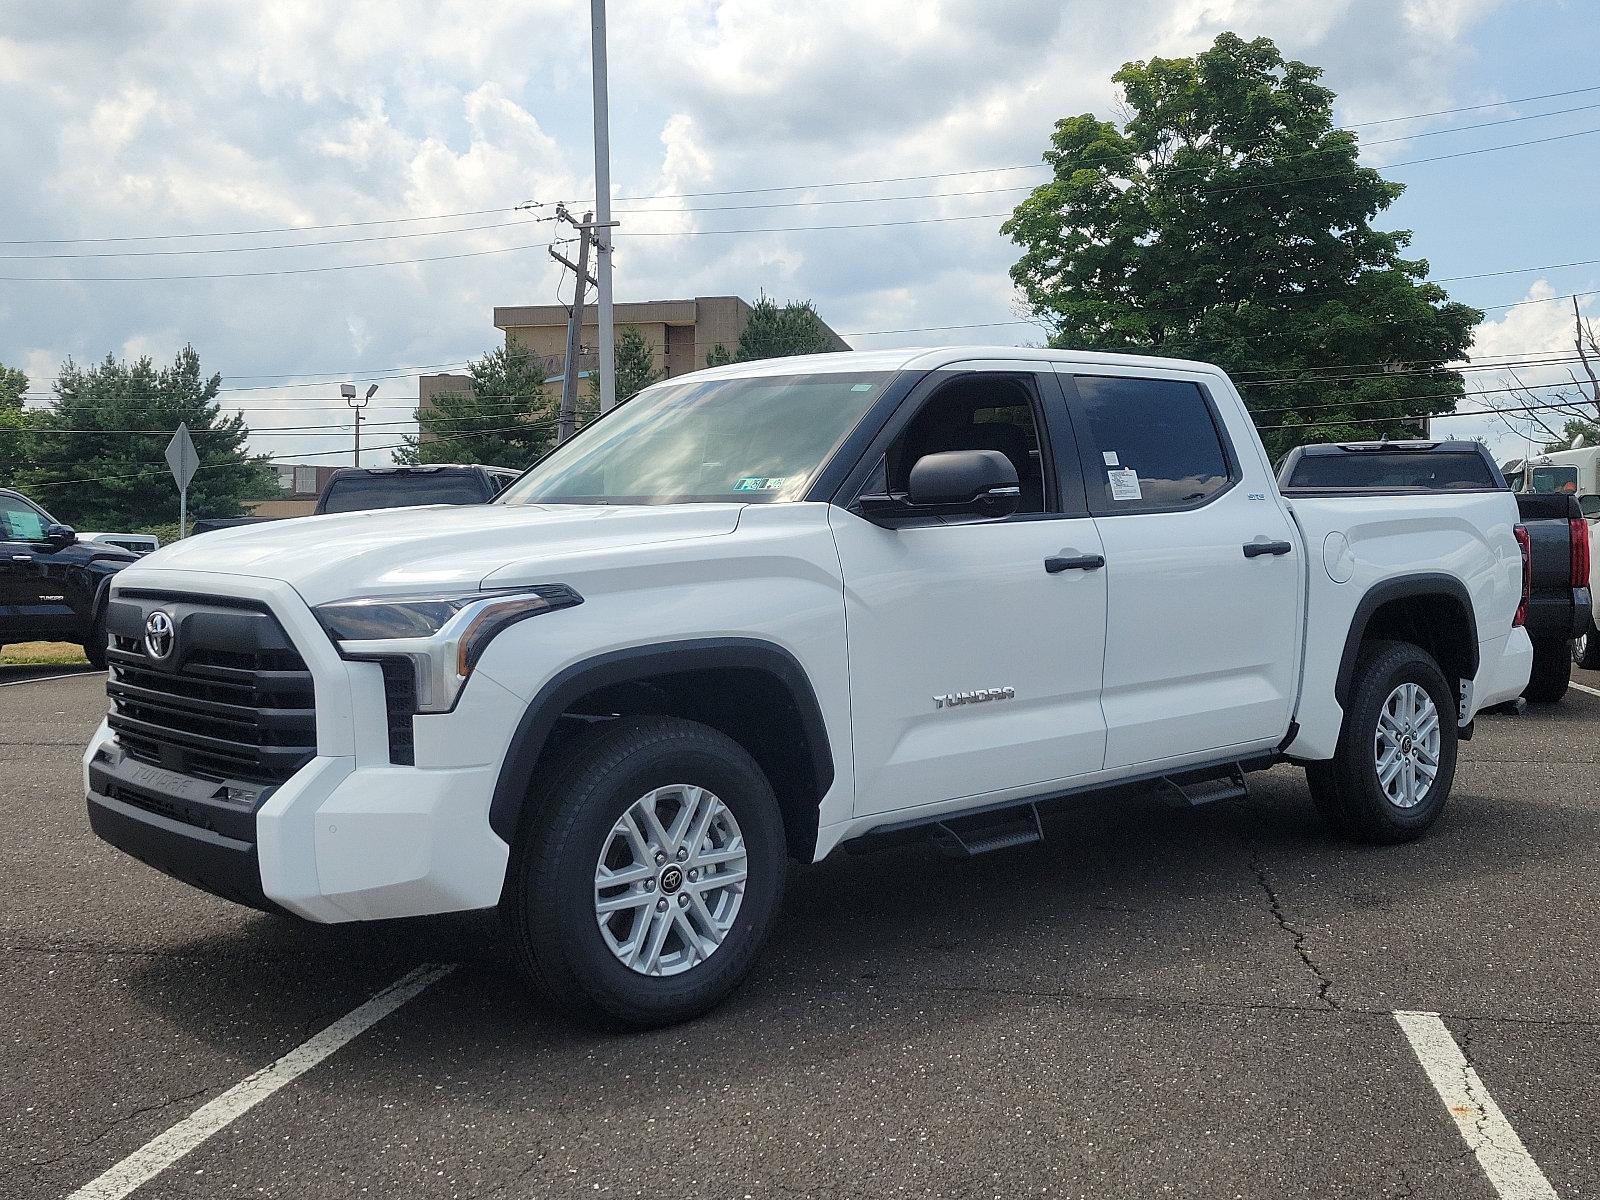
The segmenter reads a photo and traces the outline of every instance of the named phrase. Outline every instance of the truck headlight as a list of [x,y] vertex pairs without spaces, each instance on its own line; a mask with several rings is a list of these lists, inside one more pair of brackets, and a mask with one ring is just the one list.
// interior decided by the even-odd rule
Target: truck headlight
[[314,609],[319,621],[344,657],[364,661],[409,660],[415,672],[417,713],[449,712],[489,642],[504,629],[527,618],[582,603],[582,597],[566,585],[542,585],[533,587],[455,594],[356,598],[328,603]]

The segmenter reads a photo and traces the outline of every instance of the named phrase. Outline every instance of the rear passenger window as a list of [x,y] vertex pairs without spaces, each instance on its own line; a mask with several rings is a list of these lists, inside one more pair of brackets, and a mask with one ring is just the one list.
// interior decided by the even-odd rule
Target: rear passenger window
[[1198,506],[1226,489],[1231,482],[1230,459],[1208,401],[1199,386],[1190,382],[1111,377],[1079,376],[1075,379],[1086,436],[1085,469],[1091,509],[1098,514],[1115,515]]

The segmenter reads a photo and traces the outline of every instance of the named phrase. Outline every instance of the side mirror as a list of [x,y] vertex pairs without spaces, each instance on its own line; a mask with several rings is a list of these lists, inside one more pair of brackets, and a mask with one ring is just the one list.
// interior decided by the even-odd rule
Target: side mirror
[[47,526],[44,531],[45,540],[58,549],[74,544],[77,540],[76,531],[71,527],[65,524],[55,523]]
[[919,459],[910,470],[907,494],[870,494],[858,496],[852,510],[873,523],[890,527],[907,518],[941,515],[977,515],[992,518],[1010,516],[1020,504],[1020,485],[1014,464],[1002,453],[989,450],[964,450],[929,454]]
[[988,517],[1005,517],[1015,512],[1020,502],[1020,485],[1015,465],[1003,454],[992,450],[963,450],[930,454],[918,459],[909,475],[908,500],[915,509],[957,514],[970,513]]

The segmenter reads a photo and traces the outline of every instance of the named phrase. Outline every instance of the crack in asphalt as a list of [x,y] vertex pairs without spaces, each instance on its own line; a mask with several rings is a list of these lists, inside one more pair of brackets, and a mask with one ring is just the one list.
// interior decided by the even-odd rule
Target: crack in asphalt
[[[1294,951],[1304,965],[1318,982],[1317,999],[1329,1010],[1339,1010],[1342,1006],[1331,994],[1333,981],[1321,968],[1310,953],[1307,933],[1289,919],[1258,844],[1241,830],[1240,838],[1249,856],[1249,868],[1267,899],[1270,912],[1281,929],[1291,936]],[[1249,802],[1239,805],[1256,822],[1263,822],[1264,818]]]
[[205,1087],[186,1094],[171,1097],[158,1102],[133,1108],[108,1119],[99,1133],[47,1158],[34,1160],[27,1164],[33,1171],[36,1177],[49,1167],[57,1164],[78,1153],[91,1147],[110,1134],[120,1125],[137,1117],[194,1101],[213,1089]]

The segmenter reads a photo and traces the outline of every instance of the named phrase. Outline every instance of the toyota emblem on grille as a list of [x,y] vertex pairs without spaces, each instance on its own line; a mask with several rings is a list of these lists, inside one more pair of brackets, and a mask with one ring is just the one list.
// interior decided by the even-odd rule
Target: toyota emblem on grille
[[166,611],[157,610],[149,615],[146,620],[143,640],[145,649],[149,657],[155,660],[165,660],[172,654],[175,644],[175,627],[172,619]]

